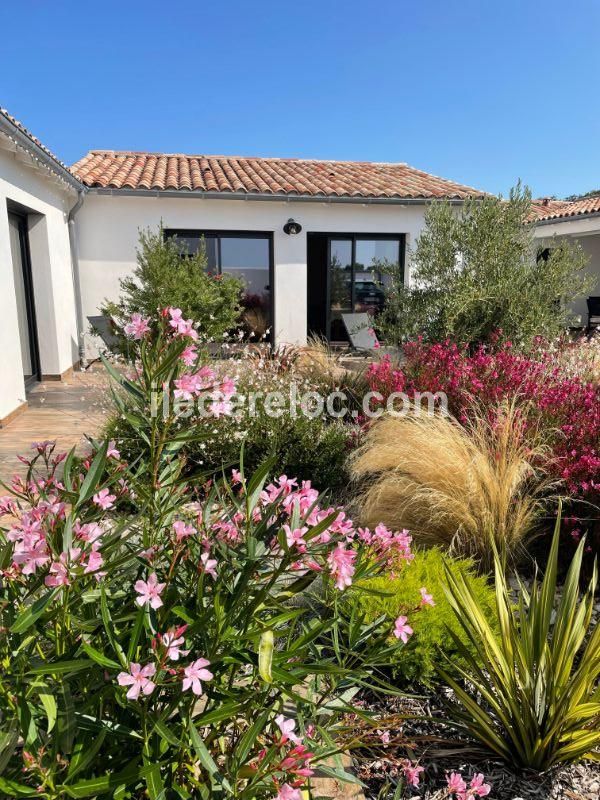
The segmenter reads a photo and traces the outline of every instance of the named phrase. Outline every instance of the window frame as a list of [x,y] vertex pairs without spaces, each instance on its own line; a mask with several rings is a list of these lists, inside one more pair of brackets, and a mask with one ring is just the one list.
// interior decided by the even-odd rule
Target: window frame
[[275,281],[274,258],[274,231],[243,230],[188,228],[178,228],[164,227],[163,232],[165,239],[177,236],[196,236],[200,238],[212,237],[216,239],[217,267],[217,274],[222,276],[221,257],[221,238],[242,238],[267,239],[269,248],[269,303],[270,325],[271,332],[270,337],[271,342],[275,342]]

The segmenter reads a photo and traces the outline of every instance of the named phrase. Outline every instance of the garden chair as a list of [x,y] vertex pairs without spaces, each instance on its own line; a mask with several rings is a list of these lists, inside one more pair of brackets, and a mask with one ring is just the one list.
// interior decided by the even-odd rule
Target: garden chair
[[115,322],[112,318],[105,315],[93,315],[87,317],[93,333],[101,338],[107,349],[111,352],[119,352],[119,347],[123,341],[115,334]]
[[587,327],[587,332],[589,333],[600,329],[600,296],[587,297],[588,318]]
[[398,355],[398,348],[386,347],[382,347],[372,326],[372,317],[366,312],[364,313],[343,313],[341,317],[353,350],[363,353]]

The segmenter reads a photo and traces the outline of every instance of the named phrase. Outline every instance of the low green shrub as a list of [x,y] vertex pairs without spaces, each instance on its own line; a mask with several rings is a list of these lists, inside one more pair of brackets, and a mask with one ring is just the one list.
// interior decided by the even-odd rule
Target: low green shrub
[[414,632],[407,644],[396,656],[391,666],[394,678],[404,684],[419,683],[430,683],[440,665],[446,665],[445,654],[451,661],[464,664],[464,659],[457,659],[459,653],[452,634],[465,644],[467,640],[445,594],[445,565],[451,574],[465,581],[490,620],[497,620],[494,608],[494,591],[485,577],[477,575],[472,560],[447,557],[439,548],[417,551],[409,569],[404,569],[399,576],[387,575],[367,580],[354,585],[345,600],[357,606],[365,617],[365,622],[369,623],[384,615],[392,621],[400,615],[410,613],[421,601],[420,589],[424,587],[434,597],[435,607],[424,606],[419,614],[409,615]]
[[213,275],[208,272],[206,254],[202,249],[196,254],[182,256],[180,246],[174,238],[165,238],[162,227],[157,230],[148,229],[140,231],[136,266],[132,275],[120,280],[120,297],[117,303],[106,301],[101,311],[122,322],[135,312],[151,318],[159,308],[171,307],[181,309],[184,318],[192,318],[197,321],[197,330],[201,340],[221,342],[225,334],[236,326],[240,318],[240,301],[244,283],[229,274]]

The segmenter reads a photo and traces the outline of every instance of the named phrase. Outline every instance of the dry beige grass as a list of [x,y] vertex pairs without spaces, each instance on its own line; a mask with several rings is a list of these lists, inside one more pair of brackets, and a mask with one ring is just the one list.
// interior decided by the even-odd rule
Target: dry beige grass
[[363,445],[354,456],[352,466],[353,477],[367,487],[359,499],[359,514],[364,525],[372,526],[381,522],[394,529],[408,528],[419,545],[441,544],[449,549],[478,558],[484,567],[490,564],[494,544],[509,557],[518,557],[526,541],[534,534],[543,510],[542,497],[550,485],[540,465],[544,460],[545,450],[536,432],[529,427],[527,436],[523,435],[516,403],[500,411],[496,424],[491,425],[481,417],[468,430],[452,419],[441,416],[410,415],[402,418],[382,417],[370,430]]

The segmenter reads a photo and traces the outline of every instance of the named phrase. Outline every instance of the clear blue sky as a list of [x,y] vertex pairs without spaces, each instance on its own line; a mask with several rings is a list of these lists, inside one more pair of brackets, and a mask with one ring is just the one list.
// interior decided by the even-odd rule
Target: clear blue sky
[[0,4],[0,102],[66,162],[72,163],[89,149],[125,149],[175,152],[400,161],[493,192],[506,192],[519,176],[539,195],[564,195],[600,187],[600,110],[597,60],[600,49],[600,0],[371,0],[220,1],[158,0],[21,0]]

